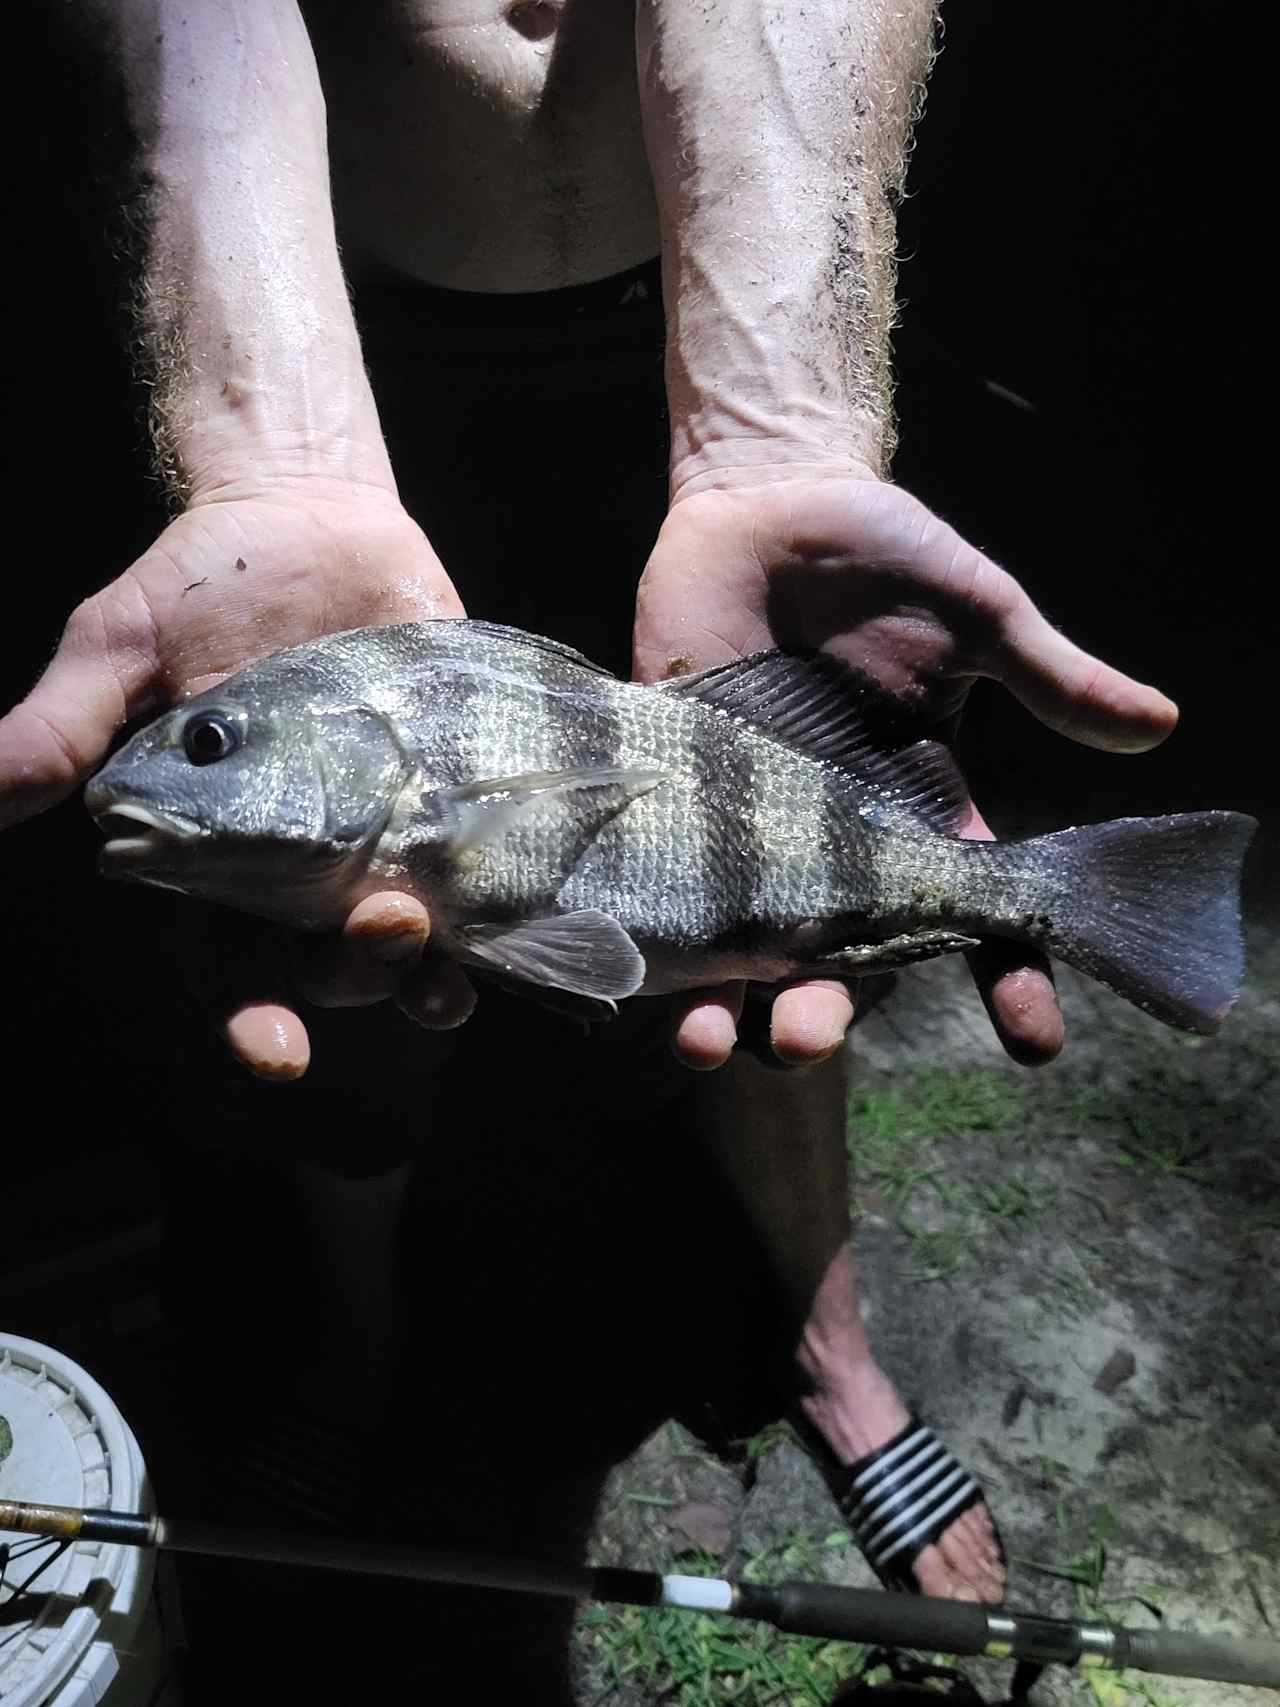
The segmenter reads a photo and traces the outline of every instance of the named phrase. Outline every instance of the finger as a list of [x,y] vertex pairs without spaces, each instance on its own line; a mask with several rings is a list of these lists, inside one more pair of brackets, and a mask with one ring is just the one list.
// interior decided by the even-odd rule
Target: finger
[[1143,752],[1157,745],[1171,733],[1179,717],[1176,705],[1157,689],[1138,682],[1082,650],[1055,629],[1017,584],[1004,577],[1009,595],[1006,610],[999,623],[997,648],[988,670],[1044,723],[1067,737],[1086,745],[1117,752]]
[[674,1052],[685,1065],[700,1071],[715,1069],[723,1065],[733,1051],[745,994],[745,983],[736,981],[710,989],[695,991],[683,1005],[679,1012],[672,1040]]
[[288,1082],[302,1077],[309,1067],[311,1056],[310,1040],[304,1023],[292,1009],[281,1003],[255,1001],[246,1003],[227,1018],[224,1027],[225,1038],[235,1058],[256,1077],[269,1082]]
[[[1021,1065],[1034,1066],[1048,1063],[1060,1053],[1065,1043],[1065,1028],[1048,958],[1030,947],[1002,939],[987,939],[976,949],[966,952],[967,963],[1002,1048]],[[997,839],[972,801],[960,833],[965,838],[989,841]]]
[[1065,1040],[1065,1028],[1048,960],[1036,951],[1015,943],[992,939],[965,954],[970,970],[1002,1047],[1018,1063],[1029,1066],[1044,1065],[1061,1053]]
[[99,766],[119,728],[142,708],[153,690],[156,668],[154,652],[143,638],[147,627],[120,618],[107,601],[142,596],[121,591],[120,584],[80,606],[67,624],[55,657],[26,699],[0,720],[0,828],[22,820],[60,801]]
[[322,1007],[368,1006],[392,996],[408,971],[420,958],[429,938],[430,924],[426,908],[414,897],[396,892],[386,892],[365,898],[350,914],[338,939],[305,946],[297,970],[297,985],[307,999]]
[[836,980],[806,980],[783,989],[774,1000],[771,1021],[771,1042],[774,1053],[787,1064],[798,1066],[810,1065],[828,1058],[841,1046],[854,1016],[854,1000],[848,986]]
[[474,1010],[477,998],[474,986],[456,963],[437,956],[429,959],[414,970],[403,982],[397,993],[397,1004],[408,1017],[428,1030],[443,1031],[455,1029],[466,1021]]
[[259,1078],[277,1083],[301,1077],[310,1065],[311,1047],[306,1026],[295,1011],[283,974],[288,958],[291,933],[256,920],[223,912],[199,902],[185,901],[174,912],[170,936],[180,999],[192,1003],[192,1023],[211,1025],[239,1064]]

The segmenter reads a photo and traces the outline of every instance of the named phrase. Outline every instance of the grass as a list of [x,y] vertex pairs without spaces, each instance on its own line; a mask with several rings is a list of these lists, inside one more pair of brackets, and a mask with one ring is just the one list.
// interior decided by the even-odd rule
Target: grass
[[1058,1266],[1043,1271],[1046,1299],[1052,1300],[1057,1314],[1066,1319],[1082,1316],[1098,1308],[1102,1295],[1099,1288],[1083,1268],[1071,1247],[1067,1246],[1065,1251],[1077,1265],[1075,1271]]
[[[807,1637],[784,1636],[770,1627],[720,1616],[677,1611],[591,1606],[581,1614],[579,1629],[599,1682],[594,1699],[602,1705],[627,1686],[640,1690],[643,1702],[681,1707],[720,1707],[731,1702],[746,1707],[824,1707],[842,1682],[861,1673],[866,1653],[860,1644]],[[849,1544],[849,1533],[840,1530],[822,1539],[798,1530],[748,1560],[741,1575],[750,1581],[819,1580],[830,1551]],[[677,1569],[688,1575],[718,1576],[723,1564],[706,1553],[681,1554]]]
[[1102,1141],[1114,1147],[1113,1162],[1150,1179],[1179,1178],[1198,1183],[1210,1182],[1213,1173],[1202,1161],[1211,1149],[1210,1134],[1217,1118],[1230,1118],[1230,1110],[1207,1101],[1202,1063],[1182,1061],[1179,1046],[1185,1039],[1158,1040],[1163,1046],[1159,1059],[1137,1067],[1128,1083],[1108,1088],[1091,1085],[1073,1085],[1048,1098],[1047,1111],[1078,1133],[1088,1128],[1103,1128]]
[[1024,1088],[1006,1075],[988,1069],[954,1070],[926,1068],[913,1072],[905,1085],[854,1092],[848,1112],[859,1151],[870,1159],[883,1158],[905,1139],[1001,1130],[1010,1125],[1025,1108]]
[[1015,1127],[1027,1109],[1027,1087],[1007,1074],[985,1069],[959,1070],[927,1068],[911,1073],[902,1084],[856,1091],[849,1104],[849,1148],[856,1175],[863,1189],[870,1188],[912,1243],[913,1279],[934,1280],[952,1275],[977,1258],[993,1232],[1011,1234],[1047,1209],[1054,1191],[1003,1171],[996,1181],[977,1183],[971,1146],[962,1159],[950,1154],[947,1139],[988,1134],[995,1138]]
[[1087,1684],[1096,1707],[1134,1707],[1135,1702],[1145,1703],[1147,1707],[1180,1707],[1178,1703],[1146,1678],[1130,1677],[1126,1672],[1102,1672],[1092,1671],[1085,1674]]
[[767,1424],[753,1435],[735,1444],[743,1453],[748,1464],[755,1465],[777,1446],[785,1442],[795,1444],[797,1437],[789,1422],[783,1418]]

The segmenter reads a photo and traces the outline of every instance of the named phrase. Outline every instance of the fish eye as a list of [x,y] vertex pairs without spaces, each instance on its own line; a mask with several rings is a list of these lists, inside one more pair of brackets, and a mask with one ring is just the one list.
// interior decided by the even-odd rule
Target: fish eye
[[217,713],[207,712],[192,716],[183,727],[182,741],[186,755],[193,765],[208,765],[228,757],[238,749],[241,739],[239,730],[223,716]]

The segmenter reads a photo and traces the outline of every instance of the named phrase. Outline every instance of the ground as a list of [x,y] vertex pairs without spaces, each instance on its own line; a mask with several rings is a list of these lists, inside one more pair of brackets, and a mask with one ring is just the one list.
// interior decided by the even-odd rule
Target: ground
[[[1083,1607],[1115,1622],[1280,1637],[1280,1434],[1273,1401],[1280,1360],[1273,1310],[1280,1273],[1280,935],[1274,883],[1275,838],[1263,838],[1250,866],[1247,988],[1221,1036],[1206,1041],[1167,1030],[1086,980],[1058,971],[1071,1045],[1057,1064],[1033,1076],[1001,1057],[960,963],[940,961],[904,974],[856,1029],[850,1126],[856,1242],[873,1342],[890,1374],[984,1482],[1012,1561],[1010,1602],[1061,1617]],[[785,1427],[766,1430],[726,1464],[673,1424],[660,1428],[610,1479],[591,1543],[595,1561],[733,1574],[750,1571],[873,1585],[822,1482]],[[826,1702],[860,1661],[853,1648],[789,1641],[728,1621],[595,1609],[580,1615],[576,1651],[579,1707]],[[1129,1674],[1091,1681],[1049,1671],[1032,1698],[1043,1707],[1238,1707],[1277,1699],[1270,1691]],[[966,1665],[990,1700],[1002,1697],[1008,1666]]]

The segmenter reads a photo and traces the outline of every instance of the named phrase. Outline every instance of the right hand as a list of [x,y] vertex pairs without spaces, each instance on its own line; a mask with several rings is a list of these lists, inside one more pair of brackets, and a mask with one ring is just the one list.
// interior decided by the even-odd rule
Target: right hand
[[[0,827],[16,823],[60,801],[95,772],[126,722],[203,691],[263,656],[326,634],[360,626],[464,615],[460,599],[424,534],[386,488],[312,477],[227,487],[187,508],[130,568],[72,612],[53,660],[27,697],[0,721]],[[325,948],[306,981],[309,996],[334,1005],[376,1000],[397,990],[404,1005],[432,1025],[456,1024],[469,1010],[469,987],[455,967],[443,966],[406,983],[401,973],[426,942],[430,922],[422,906],[399,895],[368,898],[353,914],[338,948]],[[239,1058],[261,1077],[293,1078],[305,1070],[310,1051],[305,1028],[290,1005],[247,989],[223,1006],[228,1041]]]

